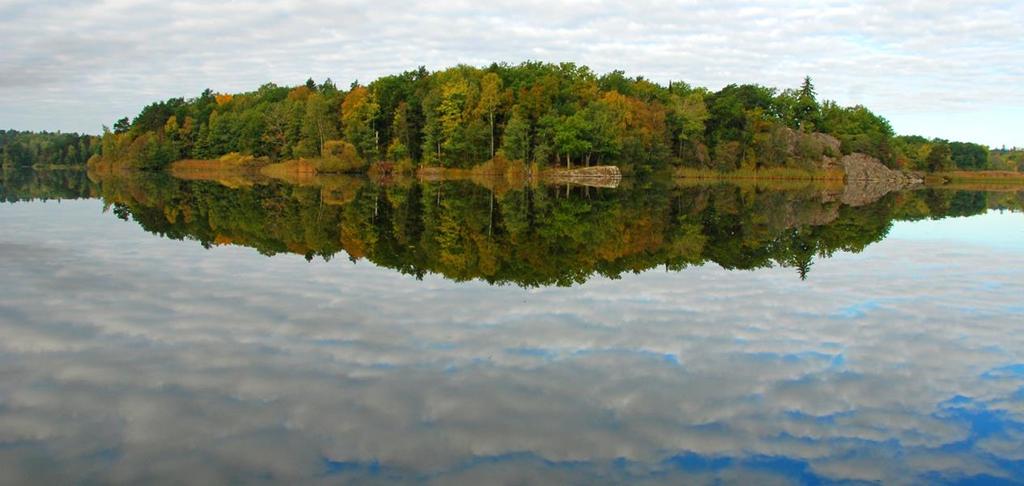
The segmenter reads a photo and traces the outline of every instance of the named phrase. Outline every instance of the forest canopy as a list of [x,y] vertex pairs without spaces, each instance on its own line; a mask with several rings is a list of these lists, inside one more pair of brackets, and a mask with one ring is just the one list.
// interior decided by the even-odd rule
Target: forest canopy
[[74,133],[48,132],[28,132],[12,130],[0,130],[0,166],[15,168],[37,166],[84,166],[90,157],[99,153],[99,137]]
[[895,135],[888,121],[863,106],[846,107],[819,98],[809,76],[795,87],[781,90],[753,84],[729,85],[715,92],[681,82],[661,84],[619,71],[601,74],[574,63],[526,62],[518,65],[494,64],[484,68],[461,65],[434,72],[421,68],[342,88],[329,80],[288,87],[268,83],[251,92],[227,94],[206,90],[195,98],[174,98],[149,104],[136,117],[119,119],[97,140],[71,134],[28,134],[12,145],[7,131],[0,140],[4,163],[25,164],[27,152],[43,163],[77,163],[93,157],[94,164],[148,170],[161,169],[180,159],[214,160],[227,155],[270,162],[305,159],[326,172],[360,171],[377,161],[401,162],[406,167],[472,168],[497,157],[542,166],[616,165],[628,173],[648,172],[670,167],[689,167],[726,172],[780,167],[814,170],[824,158],[859,152],[875,157],[890,168],[921,171],[1019,169],[1017,152],[993,155],[985,145]]

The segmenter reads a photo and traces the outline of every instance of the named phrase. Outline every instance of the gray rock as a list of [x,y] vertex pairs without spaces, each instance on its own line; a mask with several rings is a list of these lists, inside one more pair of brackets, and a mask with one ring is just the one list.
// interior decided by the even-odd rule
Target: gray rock
[[890,192],[901,190],[924,182],[918,176],[887,168],[876,158],[860,153],[855,153],[844,156],[837,163],[844,170],[846,182],[841,199],[842,203],[851,206],[861,206],[876,201]]

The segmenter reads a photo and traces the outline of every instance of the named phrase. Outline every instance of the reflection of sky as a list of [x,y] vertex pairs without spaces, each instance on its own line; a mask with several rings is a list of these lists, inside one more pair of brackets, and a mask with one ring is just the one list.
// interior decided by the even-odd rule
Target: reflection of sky
[[615,280],[596,278],[579,287],[534,289],[451,282],[432,276],[420,281],[360,261],[305,262],[300,256],[265,257],[239,246],[203,250],[197,243],[165,240],[100,212],[99,201],[0,205],[0,445],[0,469],[11,482],[67,482],[72,479],[143,483],[172,476],[197,482],[427,479],[445,483],[518,482],[805,482],[851,480],[902,482],[1014,479],[1024,476],[1024,311],[1024,247],[1018,239],[995,256],[987,246],[949,244],[914,225],[986,228],[1011,224],[1001,215],[897,225],[891,238],[862,252],[817,261],[807,282],[790,269],[729,272],[711,265],[676,273],[652,271]]
[[912,222],[895,222],[888,235],[888,239],[943,241],[952,244],[971,244],[1019,250],[1024,249],[1024,213],[1016,213],[1008,211],[990,211],[982,216],[950,218],[940,220],[928,220]]

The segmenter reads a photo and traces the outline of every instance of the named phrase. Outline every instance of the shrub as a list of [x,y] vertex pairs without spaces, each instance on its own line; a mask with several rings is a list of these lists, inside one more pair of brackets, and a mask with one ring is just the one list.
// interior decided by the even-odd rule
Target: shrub
[[329,141],[324,144],[322,157],[317,161],[316,168],[318,172],[329,173],[341,173],[362,171],[366,169],[368,164],[358,156],[355,146],[347,141],[337,140]]

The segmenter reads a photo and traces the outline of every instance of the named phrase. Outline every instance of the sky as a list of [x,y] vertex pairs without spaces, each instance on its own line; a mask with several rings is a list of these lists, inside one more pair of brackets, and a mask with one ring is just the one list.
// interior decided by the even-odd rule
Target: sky
[[1024,146],[1024,37],[1020,33],[1024,1],[709,2],[640,0],[631,2],[516,0],[430,2],[419,5],[392,1],[254,1],[0,0],[0,128],[96,132],[123,116],[132,116],[149,102],[172,97],[193,97],[206,88],[221,92],[249,91],[269,81],[286,86],[330,77],[340,86],[422,66],[439,69],[461,63],[484,66],[492,62],[567,61],[588,65],[600,73],[618,69],[663,83],[674,79],[713,89],[732,83],[757,83],[780,88],[797,87],[805,74],[813,77],[820,96],[844,104],[863,104],[890,120],[897,133],[973,141],[995,146]]

